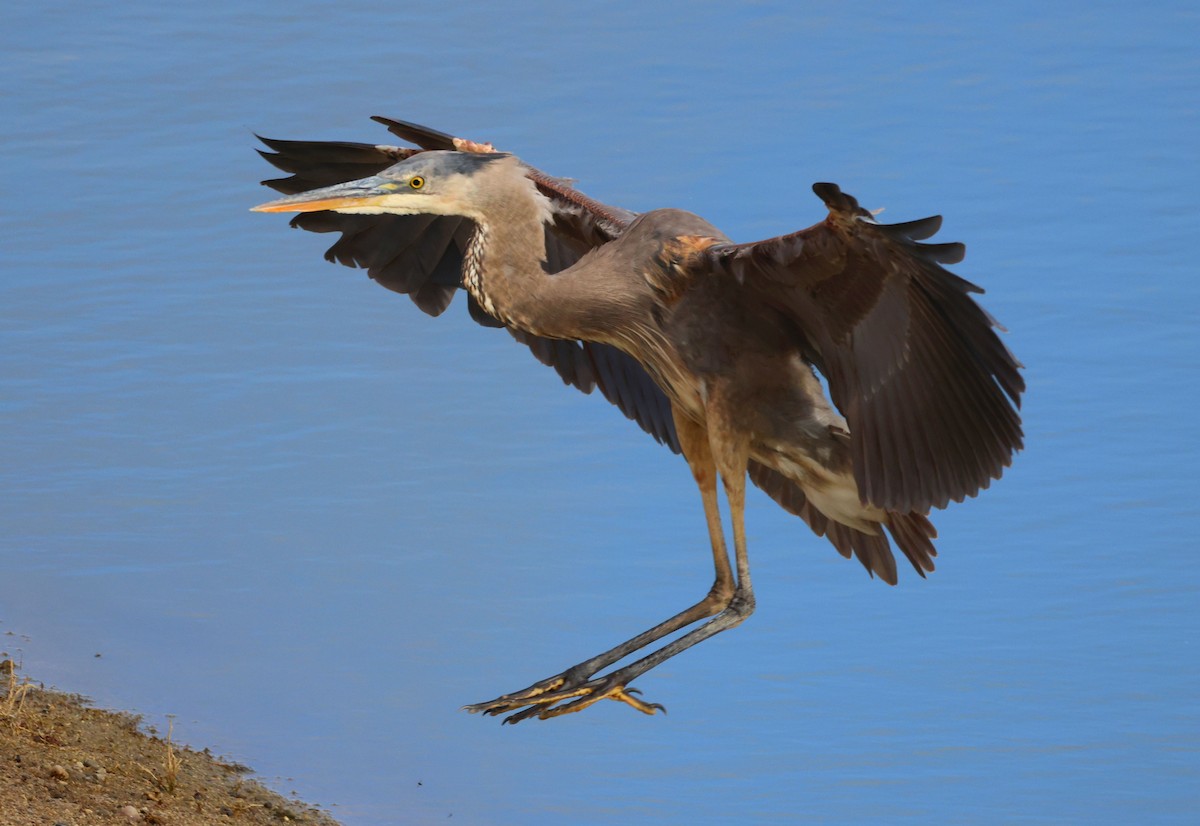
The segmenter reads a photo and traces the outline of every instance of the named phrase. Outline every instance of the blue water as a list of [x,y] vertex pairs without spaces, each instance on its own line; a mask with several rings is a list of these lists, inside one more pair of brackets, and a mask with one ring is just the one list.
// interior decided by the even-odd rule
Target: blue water
[[[925,4],[459,4],[212,2],[184,9],[134,0],[99,12],[64,3],[9,8],[0,31],[0,636],[33,676],[161,723],[176,714],[176,736],[255,766],[269,784],[327,806],[348,824],[426,823],[993,822],[1186,822],[1200,808],[1200,576],[1195,565],[1199,290],[1193,255],[1200,210],[1200,15],[1189,3]],[[710,585],[705,522],[687,468],[601,401],[571,391],[500,332],[475,327],[461,305],[433,320],[356,272],[320,260],[330,239],[289,231],[281,218],[246,211],[269,196],[252,135],[390,142],[367,115],[395,115],[498,144],[603,200],[633,209],[687,206],[743,241],[791,231],[822,217],[808,184],[832,179],[893,221],[945,213],[945,238],[969,244],[960,273],[987,286],[986,307],[1011,329],[1006,341],[1027,365],[1026,453],[983,497],[941,514],[938,572],[886,588],[759,495],[747,512],[759,610],[751,620],[647,675],[640,686],[671,713],[647,719],[614,702],[562,720],[505,727],[456,710],[552,673],[688,605]]]

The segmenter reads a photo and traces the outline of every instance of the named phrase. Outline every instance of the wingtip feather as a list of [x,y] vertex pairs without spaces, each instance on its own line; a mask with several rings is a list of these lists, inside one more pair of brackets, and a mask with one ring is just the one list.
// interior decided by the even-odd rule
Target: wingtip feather
[[456,149],[453,136],[432,128],[406,121],[375,115],[370,119],[387,127],[389,132],[426,150],[452,150]]

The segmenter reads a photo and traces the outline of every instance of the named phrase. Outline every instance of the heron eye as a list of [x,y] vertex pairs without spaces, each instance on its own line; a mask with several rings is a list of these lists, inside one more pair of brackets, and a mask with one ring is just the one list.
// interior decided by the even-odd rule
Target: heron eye
[[414,176],[409,182],[410,187],[415,190],[419,190],[423,188],[425,184],[425,179],[420,176]]

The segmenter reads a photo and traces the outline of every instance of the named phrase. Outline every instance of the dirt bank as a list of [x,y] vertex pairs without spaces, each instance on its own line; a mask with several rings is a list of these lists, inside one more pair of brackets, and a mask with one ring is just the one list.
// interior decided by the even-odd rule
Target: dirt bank
[[0,659],[0,826],[96,826],[140,824],[175,826],[311,824],[315,826],[337,826],[330,816],[304,804],[280,796],[247,777],[248,769],[169,742],[169,734],[144,731],[137,716],[91,708],[85,698],[36,686],[16,672],[11,660]]

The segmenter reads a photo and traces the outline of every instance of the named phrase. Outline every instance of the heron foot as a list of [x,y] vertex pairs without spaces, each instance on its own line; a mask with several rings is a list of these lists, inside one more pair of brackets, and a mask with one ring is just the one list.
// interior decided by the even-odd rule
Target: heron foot
[[528,705],[544,702],[543,697],[552,692],[560,691],[567,685],[570,678],[570,671],[537,682],[521,691],[503,695],[491,701],[463,706],[462,709],[472,714],[482,713],[491,717]]
[[502,696],[492,701],[464,706],[464,710],[473,713],[481,713],[491,716],[514,712],[504,719],[504,724],[514,724],[533,717],[543,720],[580,711],[603,699],[610,699],[622,702],[643,713],[652,715],[659,711],[666,711],[663,705],[644,701],[638,697],[641,691],[627,687],[619,672],[590,680],[573,686],[565,673],[536,683],[525,690]]

